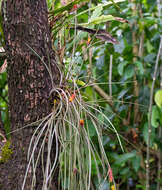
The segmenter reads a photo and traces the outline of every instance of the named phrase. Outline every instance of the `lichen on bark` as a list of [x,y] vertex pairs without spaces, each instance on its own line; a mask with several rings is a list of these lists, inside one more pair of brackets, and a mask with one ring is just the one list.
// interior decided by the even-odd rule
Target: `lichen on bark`
[[7,162],[10,158],[11,160],[11,157],[13,153],[12,149],[10,148],[11,144],[10,141],[8,141],[3,145],[4,146],[0,148],[1,149],[0,152],[0,164]]

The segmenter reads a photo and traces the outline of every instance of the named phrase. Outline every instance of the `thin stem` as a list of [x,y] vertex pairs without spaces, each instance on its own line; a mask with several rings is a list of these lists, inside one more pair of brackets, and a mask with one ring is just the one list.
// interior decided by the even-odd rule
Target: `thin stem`
[[[135,73],[133,77],[134,81],[135,81],[134,84],[134,95],[136,99],[135,102],[136,103],[134,107],[134,123],[138,123],[138,119],[139,111],[138,101],[137,97],[139,97],[139,87],[137,79],[136,72],[137,68],[135,66]],[[133,62],[135,63],[137,60],[138,53],[139,49],[138,51],[139,48],[137,42],[137,34],[136,30],[133,29],[136,28],[137,24],[137,20],[136,22],[135,20],[132,26],[132,34],[133,50],[132,48],[133,54]],[[132,16],[137,16],[137,4],[136,0],[131,0],[132,4],[133,4],[132,7]]]
[[77,23],[77,18],[76,13],[77,15],[77,10],[75,10],[75,14],[74,21],[75,25],[74,28],[74,36],[73,47],[71,59],[71,64],[70,62],[68,72],[66,78],[67,80],[68,78],[71,79],[71,76],[72,72],[71,71],[74,65],[75,59],[75,54],[76,46],[77,44],[75,43],[77,43],[75,39],[76,39],[77,35],[77,29],[76,31]]
[[113,55],[110,55],[110,59],[109,70],[109,94],[111,98],[112,96],[112,67]]
[[[143,30],[140,35],[140,42],[139,47],[138,56],[141,57],[143,56],[144,48],[144,37],[145,31]],[[139,14],[141,19],[143,19],[142,5],[141,3],[139,6]]]
[[147,148],[146,163],[146,190],[150,190],[150,182],[149,184],[150,178],[150,167],[149,163],[150,157],[150,138],[152,130],[151,125],[152,109],[153,99],[154,89],[156,78],[157,73],[158,65],[162,50],[162,36],[161,36],[159,48],[156,60],[154,71],[153,80],[151,89],[150,94],[149,112],[148,127],[148,133]]
[[[102,96],[107,102],[111,107],[113,107],[112,102],[112,101],[111,97],[100,88],[97,84],[93,84],[93,88],[98,92],[98,95],[99,93],[101,97]],[[116,111],[115,110],[115,112],[116,112]]]

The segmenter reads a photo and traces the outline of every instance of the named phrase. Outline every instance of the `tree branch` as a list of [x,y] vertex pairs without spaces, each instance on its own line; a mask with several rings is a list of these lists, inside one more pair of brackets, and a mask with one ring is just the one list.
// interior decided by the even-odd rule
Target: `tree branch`
[[112,97],[110,96],[106,93],[96,84],[94,84],[93,87],[98,94],[103,97],[110,106],[114,113],[117,113],[115,114],[119,116],[118,112],[114,107],[113,109],[113,104]]

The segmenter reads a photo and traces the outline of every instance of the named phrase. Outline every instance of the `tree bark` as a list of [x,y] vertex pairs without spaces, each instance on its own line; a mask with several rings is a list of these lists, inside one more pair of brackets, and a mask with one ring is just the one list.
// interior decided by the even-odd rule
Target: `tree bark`
[[[52,106],[49,100],[50,99],[49,95],[52,88],[52,81],[53,80],[54,85],[59,84],[60,74],[56,63],[54,51],[52,49],[50,33],[48,23],[48,14],[46,0],[4,0],[2,6],[3,24],[5,39],[5,49],[7,56],[8,66],[7,73],[8,71],[9,107],[11,127],[11,131],[19,129],[19,130],[13,133],[11,139],[13,151],[12,159],[6,163],[0,165],[0,189],[5,190],[20,190],[22,185],[27,164],[27,151],[30,140],[34,130],[34,127],[29,127],[22,129],[21,128],[26,125],[42,118],[49,114]],[[41,166],[37,173],[37,181],[35,189],[40,190],[42,189],[42,181]],[[31,177],[29,174],[25,188],[27,190],[31,189]],[[48,65],[52,73],[53,79],[51,79],[49,74],[42,60]],[[52,190],[56,189],[57,179],[57,175],[55,175],[53,187],[51,187]]]

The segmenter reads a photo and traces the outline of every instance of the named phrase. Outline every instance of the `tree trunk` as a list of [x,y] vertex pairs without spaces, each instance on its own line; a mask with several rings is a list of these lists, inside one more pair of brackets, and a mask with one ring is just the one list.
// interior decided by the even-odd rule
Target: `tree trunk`
[[[54,85],[59,84],[60,74],[56,64],[55,55],[52,49],[50,33],[48,23],[48,14],[46,0],[4,0],[2,5],[3,21],[3,25],[5,37],[5,50],[7,54],[8,68],[8,77],[9,99],[9,107],[11,127],[11,131],[18,130],[11,134],[11,139],[13,151],[12,159],[6,163],[0,165],[0,189],[5,190],[19,190],[21,189],[27,164],[27,151],[30,140],[34,130],[34,127],[29,127],[22,129],[21,128],[26,125],[42,118],[49,114],[52,106],[49,100],[50,99],[49,95],[52,88],[52,81],[53,80]],[[36,190],[41,190],[42,188],[41,166],[37,173]],[[25,187],[26,190],[31,189],[31,173],[28,177]],[[51,70],[53,78],[52,80],[43,62],[44,61]],[[52,190],[57,189],[56,185],[57,183],[57,176],[56,174]]]

